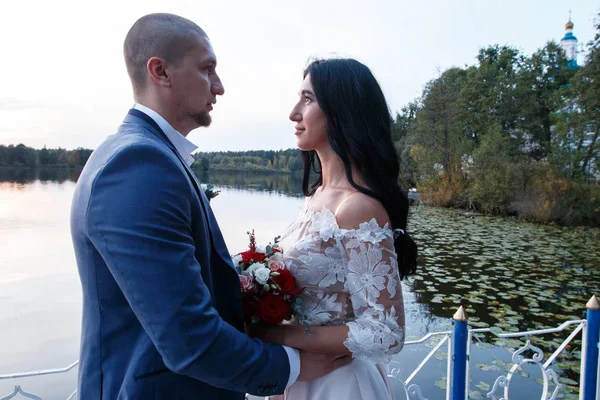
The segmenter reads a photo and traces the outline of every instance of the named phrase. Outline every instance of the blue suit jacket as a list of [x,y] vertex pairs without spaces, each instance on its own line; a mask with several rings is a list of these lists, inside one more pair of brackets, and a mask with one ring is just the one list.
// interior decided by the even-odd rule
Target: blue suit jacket
[[138,110],[130,110],[119,130],[96,149],[89,159],[77,183],[71,209],[71,231],[83,292],[82,335],[79,374],[79,398],[86,400],[156,399],[242,399],[244,392],[260,395],[282,393],[289,378],[289,360],[283,347],[266,344],[244,335],[239,280],[212,211],[194,175],[154,121]]

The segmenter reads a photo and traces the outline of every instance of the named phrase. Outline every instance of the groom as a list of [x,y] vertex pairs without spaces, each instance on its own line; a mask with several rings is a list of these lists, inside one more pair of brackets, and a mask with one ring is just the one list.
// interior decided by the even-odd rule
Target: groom
[[79,372],[79,398],[87,400],[144,399],[242,399],[245,392],[263,396],[280,393],[297,380],[313,380],[351,361],[263,343],[244,334],[239,280],[211,208],[189,166],[193,160],[190,154],[196,147],[185,138],[192,129],[211,124],[210,112],[224,88],[216,72],[216,58],[209,40],[201,28],[189,20],[170,14],[151,14],[141,18],[131,28],[124,42],[124,55],[136,102],[117,131],[96,149],[88,161],[78,181],[71,208],[71,230],[83,293],[82,339]]

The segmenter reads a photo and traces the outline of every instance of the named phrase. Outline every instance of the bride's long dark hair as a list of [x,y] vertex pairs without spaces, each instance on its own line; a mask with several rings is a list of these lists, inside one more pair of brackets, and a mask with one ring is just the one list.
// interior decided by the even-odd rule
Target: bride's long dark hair
[[[404,233],[397,231],[394,245],[398,257],[400,279],[416,272],[417,246],[407,232],[408,209],[409,205],[407,194],[401,188],[398,181],[399,173],[399,162],[391,136],[391,127],[392,119],[383,93],[377,81],[368,67],[353,59],[328,59],[313,61],[304,72],[304,77],[310,74],[310,78],[317,101],[326,117],[328,142],[343,163],[348,181],[357,190],[380,201],[385,208],[394,230],[401,229]],[[311,196],[322,183],[322,175],[320,162],[316,151],[301,151],[304,167],[302,188],[305,196]],[[356,169],[363,178],[367,187],[360,186],[353,179],[352,167]],[[311,171],[317,176],[311,185]]]

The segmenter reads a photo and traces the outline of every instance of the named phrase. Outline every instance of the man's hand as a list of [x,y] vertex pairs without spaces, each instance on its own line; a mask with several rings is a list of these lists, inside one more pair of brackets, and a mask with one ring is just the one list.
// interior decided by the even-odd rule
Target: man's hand
[[352,361],[352,357],[349,355],[337,355],[312,353],[304,351],[300,351],[300,363],[301,369],[300,374],[297,380],[300,381],[311,381],[321,377],[335,370],[340,367],[347,365]]

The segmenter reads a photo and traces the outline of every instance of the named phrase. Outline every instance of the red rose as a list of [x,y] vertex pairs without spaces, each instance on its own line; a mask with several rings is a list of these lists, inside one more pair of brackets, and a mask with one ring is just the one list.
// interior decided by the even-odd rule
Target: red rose
[[255,262],[261,262],[265,260],[266,256],[264,253],[254,252],[252,258]]
[[258,314],[259,318],[268,323],[274,324],[278,324],[282,322],[289,313],[290,309],[288,304],[281,296],[273,295],[270,295],[260,298],[258,306]]
[[276,284],[280,287],[279,292],[284,295],[291,295],[295,294],[297,290],[296,283],[295,279],[289,270],[280,270],[276,271],[280,276],[272,276],[271,278],[275,284]]
[[246,252],[241,252],[240,254],[242,257],[242,262],[245,264],[249,264],[252,256],[252,252],[250,251],[244,251]]
[[242,262],[245,264],[249,264],[253,261],[255,262],[259,262],[263,261],[266,257],[266,255],[265,254],[251,251],[246,251],[239,254],[242,256]]

